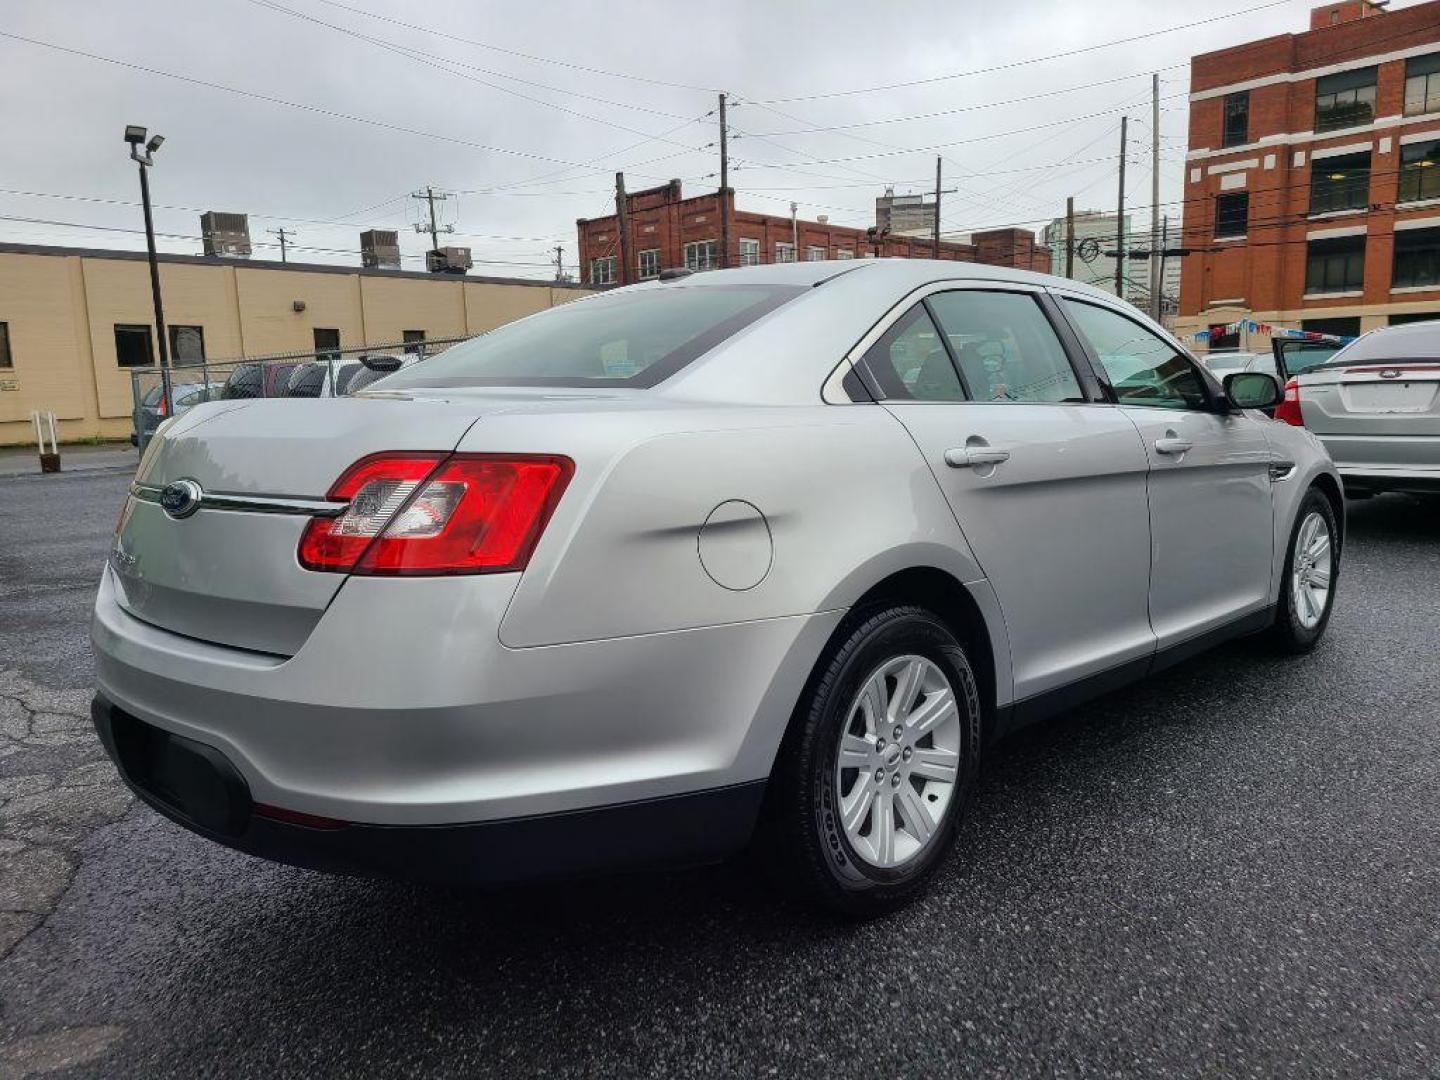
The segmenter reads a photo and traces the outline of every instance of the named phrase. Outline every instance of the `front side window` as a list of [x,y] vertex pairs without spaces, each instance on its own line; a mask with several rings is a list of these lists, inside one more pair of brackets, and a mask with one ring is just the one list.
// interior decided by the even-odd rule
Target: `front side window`
[[8,369],[13,368],[13,364],[8,323],[0,322],[0,368]]
[[1306,294],[1317,294],[1356,291],[1363,288],[1365,246],[1365,236],[1322,239],[1310,241],[1307,246]]
[[657,277],[661,271],[660,258],[660,253],[658,249],[649,249],[640,252],[638,265],[639,277],[643,279]]
[[1089,343],[1121,405],[1176,409],[1202,409],[1208,406],[1209,399],[1202,379],[1188,358],[1165,340],[1128,317],[1110,309],[1066,298],[1063,303],[1082,335]]
[[1319,132],[1369,124],[1374,120],[1376,81],[1376,67],[1370,67],[1323,77],[1316,79],[1315,132]]
[[1245,236],[1248,228],[1248,192],[1220,194],[1216,200],[1215,229],[1214,235],[1218,238],[1229,238]]
[[1440,198],[1440,139],[1401,146],[1398,199],[1401,203]]
[[760,240],[742,237],[739,241],[739,247],[740,265],[745,266],[759,265],[761,260],[760,251]]
[[172,364],[202,363],[205,359],[203,328],[199,326],[179,326],[173,325],[168,328],[170,357]]
[[150,326],[115,324],[114,333],[117,362],[120,367],[146,367],[154,364],[154,353]]
[[1440,228],[1398,230],[1394,235],[1394,262],[1392,280],[1392,288],[1440,287]]
[[592,259],[590,265],[590,284],[595,285],[603,285],[615,283],[616,278],[616,256],[607,256]]
[[777,243],[775,246],[775,263],[787,263],[795,261],[795,248],[793,244],[787,243]]
[[1407,61],[1403,111],[1407,116],[1440,111],[1440,51],[1425,56],[1413,57]]
[[1249,91],[1244,91],[1225,95],[1223,106],[1223,122],[1222,147],[1230,147],[1244,144],[1249,141]]
[[710,240],[685,243],[683,250],[685,268],[692,270],[705,270],[710,269],[717,265],[715,253],[715,241]]
[[922,302],[914,306],[892,326],[865,354],[861,362],[863,372],[880,397],[889,400],[962,401],[967,397],[944,344],[925,306]]
[[1057,335],[1032,294],[997,291],[959,290],[935,294],[927,300],[949,345],[971,400],[990,402],[1051,403],[1085,401],[1082,390]]
[[1314,214],[1365,209],[1369,202],[1371,155],[1368,150],[1359,153],[1314,159],[1312,163],[1309,213]]
[[495,385],[526,386],[652,386],[807,289],[801,286],[751,285],[676,285],[654,290],[613,291],[547,310],[450,347],[434,357],[387,377],[383,387]]

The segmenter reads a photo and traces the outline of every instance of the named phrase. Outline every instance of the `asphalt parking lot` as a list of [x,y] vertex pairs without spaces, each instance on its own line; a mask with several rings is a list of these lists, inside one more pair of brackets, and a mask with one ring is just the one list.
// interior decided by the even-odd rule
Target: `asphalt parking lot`
[[1440,1076],[1440,504],[1388,496],[1350,507],[1351,530],[1330,635],[1312,657],[1280,662],[1242,641],[1007,741],[989,761],[977,809],[937,887],[920,903],[887,921],[845,926],[784,904],[744,865],[488,895],[334,878],[259,862],[188,835],[125,796],[88,728],[87,612],[128,475],[103,468],[56,477],[0,478],[0,1076],[613,1075]]

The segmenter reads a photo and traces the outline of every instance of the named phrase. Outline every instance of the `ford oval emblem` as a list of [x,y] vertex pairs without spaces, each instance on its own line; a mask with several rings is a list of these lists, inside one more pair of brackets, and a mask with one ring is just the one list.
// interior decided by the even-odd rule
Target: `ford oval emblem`
[[173,519],[183,519],[195,513],[200,507],[203,497],[203,490],[197,482],[187,479],[183,479],[168,484],[161,490],[158,502],[165,513]]
[[1402,371],[1398,369],[1386,369],[1379,372],[1380,377],[1386,379],[1392,379],[1400,377],[1402,373]]

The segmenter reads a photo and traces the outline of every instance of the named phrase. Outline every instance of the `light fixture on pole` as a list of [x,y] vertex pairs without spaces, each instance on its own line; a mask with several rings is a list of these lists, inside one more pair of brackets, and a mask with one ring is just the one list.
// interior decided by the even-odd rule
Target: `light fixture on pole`
[[126,125],[124,139],[130,146],[130,157],[138,163],[141,189],[159,359],[163,370],[169,366],[168,342],[164,320],[147,171],[153,164],[153,154],[163,145],[164,137],[157,134],[147,139],[147,129],[139,125]]

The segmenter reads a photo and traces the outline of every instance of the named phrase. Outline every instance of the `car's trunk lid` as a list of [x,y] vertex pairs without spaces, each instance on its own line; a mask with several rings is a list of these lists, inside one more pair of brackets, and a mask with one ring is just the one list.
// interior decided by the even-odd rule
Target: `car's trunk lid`
[[333,399],[228,401],[198,406],[173,422],[149,447],[135,481],[144,498],[130,498],[109,560],[122,606],[137,618],[170,631],[210,642],[272,654],[292,655],[299,649],[344,580],[344,575],[304,570],[297,561],[298,544],[310,516],[299,506],[265,511],[203,507],[189,516],[174,518],[155,500],[166,485],[182,480],[194,481],[208,495],[246,496],[282,504],[287,500],[321,500],[340,474],[358,459],[382,451],[450,452],[480,415],[476,404],[386,399]]
[[1440,363],[1397,360],[1371,364],[1313,369],[1298,378],[1302,413],[1307,427],[1321,435],[1440,436]]

